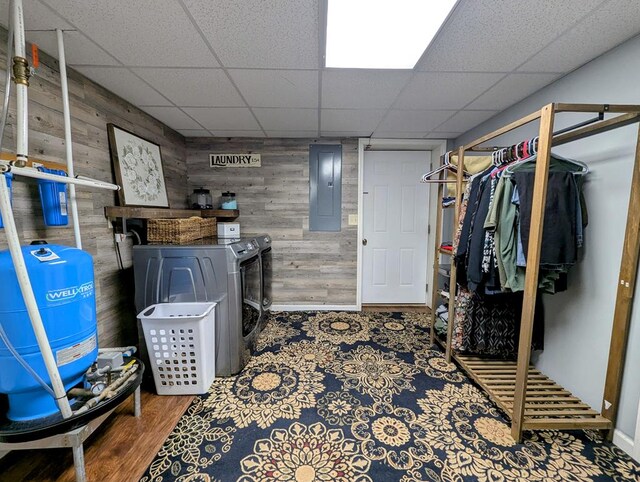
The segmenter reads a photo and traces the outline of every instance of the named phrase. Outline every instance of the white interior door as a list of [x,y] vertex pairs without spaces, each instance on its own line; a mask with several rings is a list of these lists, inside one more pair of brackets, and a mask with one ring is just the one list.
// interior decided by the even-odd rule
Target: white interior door
[[367,151],[364,155],[363,186],[363,214],[362,303],[393,304],[403,304],[426,303],[427,263],[428,185],[419,183],[421,176],[429,169],[431,152],[427,151]]

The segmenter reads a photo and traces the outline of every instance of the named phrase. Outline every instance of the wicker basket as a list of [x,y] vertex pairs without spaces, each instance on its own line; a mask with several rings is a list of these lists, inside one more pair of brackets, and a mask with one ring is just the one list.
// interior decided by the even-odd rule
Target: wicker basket
[[187,244],[202,237],[201,230],[202,218],[198,217],[189,217],[191,218],[173,219],[149,219],[147,223],[147,238],[148,242],[156,244]]
[[216,218],[201,218],[201,238],[213,237],[217,235],[217,222]]

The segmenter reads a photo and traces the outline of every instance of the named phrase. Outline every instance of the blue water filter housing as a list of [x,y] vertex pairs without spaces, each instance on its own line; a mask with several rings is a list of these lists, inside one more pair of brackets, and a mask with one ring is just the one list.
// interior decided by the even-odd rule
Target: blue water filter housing
[[[66,390],[82,381],[83,375],[96,359],[98,349],[93,264],[91,255],[79,249],[58,245],[41,244],[21,247],[46,332]],[[50,382],[21,293],[13,264],[8,251],[0,251],[0,276],[4,290],[0,302],[0,321],[10,343],[43,380]],[[19,421],[31,420],[52,415],[58,411],[55,401],[29,373],[18,363],[0,338],[0,393],[8,394],[9,406],[7,416],[10,420]]]
[[[47,226],[66,226],[68,223],[67,188],[66,184],[49,180],[38,179],[38,183],[42,209],[43,211],[44,221]],[[67,176],[66,172],[62,170],[49,169],[44,167],[39,167],[38,170],[42,172],[63,176]]]

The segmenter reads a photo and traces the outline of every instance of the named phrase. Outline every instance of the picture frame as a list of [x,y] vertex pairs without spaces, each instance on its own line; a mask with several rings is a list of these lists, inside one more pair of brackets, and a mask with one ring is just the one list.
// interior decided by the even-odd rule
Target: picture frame
[[122,188],[118,192],[120,206],[157,207],[169,208],[168,197],[163,170],[160,146],[129,131],[110,123],[107,126],[111,158],[117,184]]

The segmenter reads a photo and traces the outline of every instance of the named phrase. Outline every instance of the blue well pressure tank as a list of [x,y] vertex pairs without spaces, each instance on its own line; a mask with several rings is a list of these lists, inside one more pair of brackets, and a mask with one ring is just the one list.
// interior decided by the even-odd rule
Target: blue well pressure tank
[[[84,373],[97,358],[97,331],[93,263],[91,255],[79,249],[58,245],[38,244],[22,247],[22,251],[46,332],[64,384],[67,390],[81,381]],[[50,385],[49,379],[21,293],[9,251],[0,251],[0,278],[3,287],[0,296],[0,322],[11,344],[33,369]],[[8,394],[9,403],[8,418],[15,421],[31,420],[56,413],[58,409],[54,400],[11,354],[0,338],[0,393]]]

